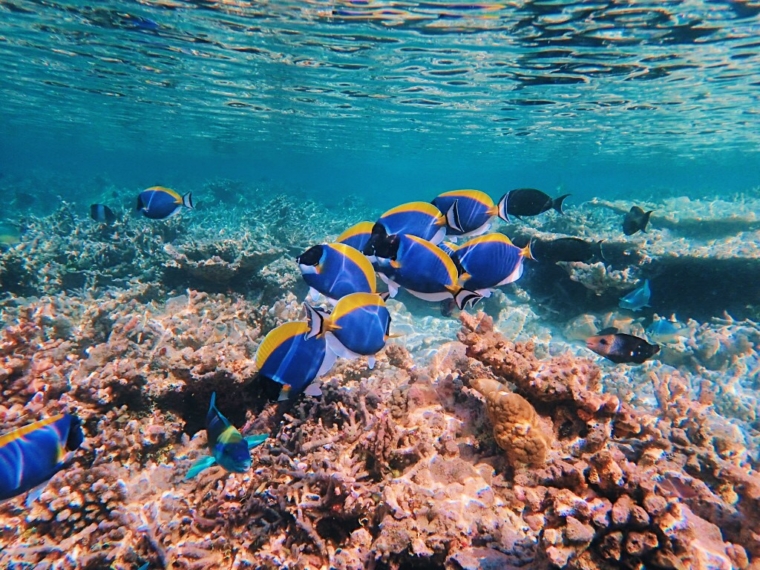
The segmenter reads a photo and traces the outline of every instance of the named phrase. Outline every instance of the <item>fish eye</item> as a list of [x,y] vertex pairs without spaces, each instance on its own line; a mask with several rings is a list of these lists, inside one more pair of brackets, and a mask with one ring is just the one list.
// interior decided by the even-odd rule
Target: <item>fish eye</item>
[[605,339],[601,339],[600,342],[601,345],[605,345],[605,347],[608,343],[609,342]]

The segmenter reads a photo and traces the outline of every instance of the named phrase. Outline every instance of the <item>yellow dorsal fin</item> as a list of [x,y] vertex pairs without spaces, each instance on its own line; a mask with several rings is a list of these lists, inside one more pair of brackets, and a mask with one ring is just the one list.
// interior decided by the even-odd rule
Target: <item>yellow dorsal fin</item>
[[336,238],[335,242],[342,242],[358,235],[366,234],[370,234],[375,223],[367,221],[363,221],[354,225],[347,229]]
[[498,212],[498,208],[496,208],[491,197],[483,191],[471,189],[462,189],[445,192],[439,195],[442,197],[460,198],[468,198],[479,202],[489,208],[495,208],[494,215]]
[[166,193],[172,196],[178,203],[182,203],[182,196],[175,191],[169,188],[161,186],[152,186],[154,187],[147,188],[146,191],[153,191]]
[[406,237],[426,248],[437,257],[446,269],[449,275],[451,283],[456,283],[458,276],[458,272],[456,266],[451,258],[441,249],[437,246],[432,244],[428,241],[413,235],[406,234]]
[[39,429],[43,428],[56,422],[64,417],[61,413],[60,414],[23,426],[0,437],[0,448],[1,448],[13,441],[17,440]]
[[354,248],[345,244],[339,243],[330,243],[327,246],[341,253],[355,263],[362,271],[370,287],[372,293],[376,292],[376,275],[371,263],[366,256]]
[[490,233],[480,236],[476,237],[469,240],[460,246],[460,250],[470,246],[481,243],[503,243],[513,245],[510,239],[506,235],[499,233]]
[[369,293],[353,293],[340,299],[336,305],[330,317],[330,321],[336,321],[355,310],[365,307],[378,306],[384,306],[385,304],[380,295]]
[[307,322],[297,321],[283,324],[268,333],[259,348],[255,358],[256,366],[260,369],[275,350],[285,342],[298,335],[302,335],[308,332],[309,328]]

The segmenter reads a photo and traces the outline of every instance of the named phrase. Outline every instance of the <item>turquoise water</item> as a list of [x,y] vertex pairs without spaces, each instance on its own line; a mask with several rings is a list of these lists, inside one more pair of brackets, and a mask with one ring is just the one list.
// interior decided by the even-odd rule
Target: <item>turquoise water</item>
[[474,4],[437,2],[170,2],[2,2],[0,27],[1,169],[7,174],[47,168],[76,175],[102,173],[121,183],[138,186],[169,180],[176,185],[202,175],[257,180],[266,177],[308,187],[317,196],[337,191],[389,197],[384,206],[412,191],[421,198],[455,187],[476,187],[496,194],[516,186],[564,187],[584,198],[668,191],[690,195],[744,191],[757,184],[758,114],[758,7],[751,2],[523,2]]

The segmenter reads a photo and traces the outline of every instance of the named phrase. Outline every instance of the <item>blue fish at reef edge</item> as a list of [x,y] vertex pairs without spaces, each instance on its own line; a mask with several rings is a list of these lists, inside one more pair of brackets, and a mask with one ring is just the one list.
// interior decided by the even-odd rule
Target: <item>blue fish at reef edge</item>
[[651,296],[651,291],[648,278],[642,286],[629,293],[620,299],[619,307],[633,311],[638,311],[645,307],[650,307],[649,303]]
[[9,499],[36,488],[27,498],[28,505],[42,492],[40,487],[68,464],[65,452],[78,449],[84,438],[81,428],[81,420],[74,414],[59,414],[19,428],[0,437],[0,500]]
[[194,463],[186,475],[186,479],[191,479],[204,470],[216,464],[231,472],[242,473],[251,468],[251,462],[250,449],[262,444],[267,438],[267,434],[261,434],[250,436],[244,438],[240,433],[219,411],[215,406],[216,394],[213,392],[206,420],[206,425],[208,444],[212,455],[200,459]]
[[136,209],[146,217],[153,219],[165,219],[171,217],[176,214],[184,207],[190,209],[194,209],[192,197],[192,192],[181,196],[174,190],[160,186],[154,186],[143,191],[138,196]]

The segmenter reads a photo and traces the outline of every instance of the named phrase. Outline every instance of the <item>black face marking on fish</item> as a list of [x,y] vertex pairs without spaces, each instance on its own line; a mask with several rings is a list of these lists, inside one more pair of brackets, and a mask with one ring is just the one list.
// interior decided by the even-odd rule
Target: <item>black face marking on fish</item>
[[317,245],[307,249],[304,253],[297,257],[297,261],[300,265],[317,266],[323,254],[324,245]]

